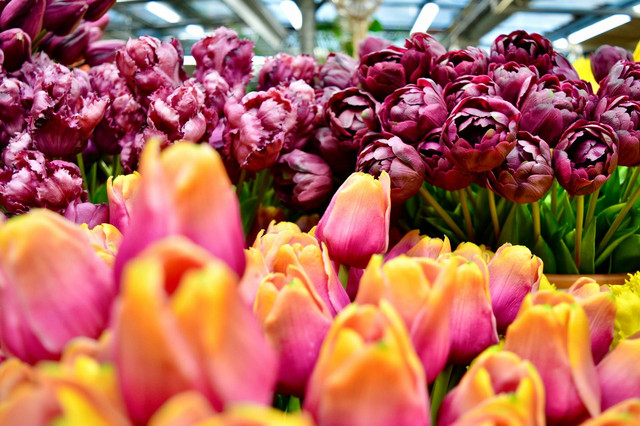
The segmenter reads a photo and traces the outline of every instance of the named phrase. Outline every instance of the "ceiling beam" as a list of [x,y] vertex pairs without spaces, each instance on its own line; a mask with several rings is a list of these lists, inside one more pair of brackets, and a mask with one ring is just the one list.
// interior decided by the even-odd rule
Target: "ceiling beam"
[[224,0],[225,4],[260,36],[264,40],[275,50],[279,48],[287,35],[287,31],[284,27],[268,9],[261,0]]

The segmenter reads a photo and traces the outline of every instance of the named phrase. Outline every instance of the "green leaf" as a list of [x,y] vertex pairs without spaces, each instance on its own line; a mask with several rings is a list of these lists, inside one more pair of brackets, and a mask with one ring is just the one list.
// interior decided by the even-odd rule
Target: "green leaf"
[[637,227],[632,227],[630,228],[620,228],[618,229],[609,243],[602,253],[598,255],[597,259],[595,261],[595,267],[597,268],[601,266],[607,259],[609,259],[614,250],[625,240],[630,236],[637,232],[639,228]]
[[514,206],[503,223],[498,241],[497,247],[498,247],[506,243],[510,243],[515,245],[519,243],[519,228],[516,217],[517,217],[516,210],[518,205],[514,205]]
[[561,223],[566,224],[569,229],[575,229],[576,223],[575,212],[569,200],[569,196],[565,191],[559,197],[558,203],[559,207],[558,222]]
[[555,253],[556,259],[556,265],[557,273],[570,274],[578,274],[579,272],[572,255],[562,239],[561,235],[555,235],[551,240],[550,244]]
[[498,243],[498,247],[503,244],[507,243],[531,246],[533,241],[533,230],[531,214],[527,206],[519,204],[515,204],[506,219],[502,228]]
[[107,203],[108,203],[108,197],[107,193],[106,182],[97,187],[92,195],[92,200],[91,200],[94,204]]
[[596,247],[595,243],[596,237],[596,221],[592,221],[583,234],[582,239],[580,264],[579,267],[580,273],[587,274],[595,274],[595,253]]
[[240,204],[240,209],[244,231],[246,236],[248,234],[252,225],[258,206],[258,197],[249,195],[247,198],[243,199]]
[[558,223],[556,219],[551,211],[550,207],[545,204],[541,204],[541,234],[547,237],[554,235],[558,231],[559,227]]
[[622,273],[640,270],[640,235],[635,234],[623,239],[612,254],[612,264],[611,268],[613,273]]
[[544,265],[544,273],[556,273],[557,268],[554,253],[541,235],[538,240],[533,249],[533,253],[537,256],[543,261]]

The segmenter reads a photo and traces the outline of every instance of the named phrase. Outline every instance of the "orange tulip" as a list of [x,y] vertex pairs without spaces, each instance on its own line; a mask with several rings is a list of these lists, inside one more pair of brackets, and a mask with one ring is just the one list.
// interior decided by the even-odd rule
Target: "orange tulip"
[[451,247],[448,238],[444,235],[444,240],[420,235],[418,230],[412,230],[406,234],[402,238],[385,256],[385,260],[390,260],[402,254],[412,257],[424,257],[436,259],[442,254],[451,253]]
[[584,422],[581,426],[637,426],[640,422],[640,399],[634,398],[625,401],[613,406],[605,411],[597,417]]
[[129,225],[132,208],[138,189],[140,182],[140,174],[137,172],[127,175],[120,175],[115,178],[109,177],[106,185],[109,207],[109,222],[123,233],[125,233]]

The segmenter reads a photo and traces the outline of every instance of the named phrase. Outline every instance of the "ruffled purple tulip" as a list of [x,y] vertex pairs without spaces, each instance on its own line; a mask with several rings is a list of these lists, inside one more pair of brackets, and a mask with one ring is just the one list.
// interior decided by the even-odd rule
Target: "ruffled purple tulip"
[[296,149],[288,153],[281,155],[274,167],[274,189],[286,207],[307,210],[315,208],[322,204],[329,196],[333,186],[331,169],[327,163],[319,156]]
[[361,58],[371,53],[385,49],[391,46],[392,42],[388,40],[381,38],[372,36],[368,36],[363,40],[361,41],[358,47],[358,57]]
[[520,118],[520,113],[513,105],[496,97],[490,98],[476,97],[463,99],[454,109],[444,125],[442,135],[442,142],[449,150],[448,158],[454,163],[470,172],[478,173],[488,171],[500,165],[515,146],[517,129]]
[[530,67],[514,62],[509,62],[505,64],[490,64],[489,77],[496,83],[500,90],[499,94],[502,98],[516,106],[520,98],[522,88],[531,86],[531,80],[535,80],[538,76],[537,72],[534,67]]
[[369,130],[375,131],[379,128],[377,113],[380,105],[367,93],[355,88],[350,88],[335,93],[329,100],[325,108],[325,117],[329,127],[336,138],[341,142],[341,146],[346,150],[358,150],[358,143],[354,140],[357,134],[366,132]]
[[4,60],[2,66],[7,71],[13,71],[19,69],[22,65],[24,63],[30,60],[31,56],[31,38],[22,30],[18,28],[15,28],[0,32],[0,48],[3,52]]
[[558,77],[560,81],[569,80],[579,80],[580,78],[577,72],[571,63],[567,60],[565,56],[555,51],[552,60],[552,68],[550,71],[550,73]]
[[111,63],[107,63],[96,66],[90,68],[88,72],[90,82],[92,90],[99,96],[116,97],[124,91],[131,93],[124,78],[120,74],[116,65]]
[[29,128],[36,148],[49,157],[66,157],[74,155],[82,151],[86,145],[87,141],[93,130],[103,117],[107,103],[106,99],[97,97],[94,93],[90,92],[90,85],[88,75],[83,71],[76,69],[72,72],[64,66],[53,64],[42,70],[41,74],[37,80],[34,92],[34,99],[29,120]]
[[535,67],[541,75],[545,74],[552,68],[552,58],[554,53],[552,45],[549,40],[538,34],[534,33],[530,34],[524,31],[514,31],[508,35],[499,35],[492,44],[490,62],[495,63],[505,63],[513,61],[526,66],[531,65]]
[[10,142],[8,141],[25,129],[29,110],[33,99],[33,93],[32,88],[18,79],[10,78],[3,78],[0,84],[0,148]]
[[220,117],[224,112],[224,105],[227,99],[231,96],[230,87],[227,81],[215,70],[210,70],[204,77],[201,83],[205,96],[205,103],[207,107],[217,112]]
[[128,91],[123,91],[108,104],[103,118],[94,130],[91,140],[99,152],[107,154],[116,154],[120,152],[121,146],[130,143],[135,137],[141,127],[145,122],[146,116],[140,105],[132,94]]
[[424,180],[425,167],[420,156],[414,147],[403,142],[399,137],[388,134],[370,133],[361,138],[362,148],[357,159],[356,171],[364,172],[372,175],[377,178],[384,171],[389,175],[391,187],[390,195],[392,203],[400,204],[412,197],[418,192]]
[[110,63],[115,61],[117,51],[125,46],[126,43],[122,40],[101,40],[90,43],[85,50],[84,55],[86,61],[91,67],[106,63]]
[[611,126],[618,136],[619,142],[619,165],[632,167],[640,165],[640,102],[631,100],[625,96],[621,96],[614,98],[602,98],[592,112],[591,119],[594,121]]
[[48,0],[11,0],[5,6],[0,15],[0,29],[5,30],[12,28],[21,28],[29,37],[32,41],[39,34],[42,29],[45,9]]
[[556,177],[560,185],[572,196],[590,194],[605,183],[618,164],[618,139],[614,130],[609,125],[583,120],[579,120],[565,131],[553,154],[553,165]]
[[431,73],[431,78],[443,87],[449,83],[454,81],[459,77],[469,75],[483,75],[487,73],[488,69],[488,54],[485,50],[469,46],[465,49],[455,50],[450,51],[441,56],[436,62]]
[[[40,76],[43,69],[54,63],[45,52],[39,52],[31,56],[31,59],[22,63],[11,75],[11,76],[20,80],[27,84],[31,87],[35,87],[36,81]],[[1,38],[1,33],[0,34],[0,40]]]
[[436,129],[428,135],[425,141],[421,142],[417,147],[418,152],[423,160],[425,167],[425,180],[431,185],[451,191],[456,191],[467,187],[473,182],[474,176],[461,167],[452,163],[445,154],[448,149],[441,144],[440,139],[441,129]]
[[602,80],[607,76],[610,70],[617,61],[634,61],[633,54],[622,47],[607,45],[606,44],[599,47],[595,52],[591,54],[591,68],[596,81],[600,82]]
[[91,229],[98,225],[105,223],[109,223],[109,205],[105,203],[101,204],[94,204],[90,202],[83,202],[79,200],[73,200],[64,211],[64,217],[72,222],[79,224],[86,224],[90,230]]
[[43,50],[52,58],[64,65],[70,66],[83,60],[85,52],[88,46],[90,38],[90,26],[82,25],[73,32],[66,36],[56,36],[51,33],[47,34],[42,41],[41,45]]
[[124,49],[118,51],[116,55],[116,63],[121,75],[125,78],[130,88],[136,93],[145,96],[150,94],[159,88],[165,86],[172,89],[182,85],[181,70],[183,58],[182,51],[178,41],[174,39],[170,42],[162,42],[154,37],[144,36],[136,39],[130,39],[126,44]]
[[111,9],[116,2],[116,0],[85,0],[89,7],[85,15],[85,19],[89,21],[97,21],[105,15],[109,9]]
[[436,128],[441,128],[448,116],[448,110],[444,100],[441,88],[429,79],[420,79],[417,85],[410,84],[395,91],[385,99],[381,107],[379,116],[383,129],[399,137],[406,143],[415,144],[425,139],[426,135]]
[[624,95],[635,101],[640,101],[640,62],[625,61],[623,62],[616,62],[611,68],[608,75],[600,82],[600,88],[597,93],[601,97],[614,97]]
[[512,202],[521,204],[534,202],[540,200],[550,188],[554,177],[554,172],[551,166],[551,152],[548,144],[542,139],[524,131],[519,131],[517,136],[515,148],[508,154],[504,162],[498,167],[487,173],[487,185],[496,193]]
[[318,76],[318,88],[331,87],[336,87],[340,89],[344,89],[355,86],[357,83],[356,71],[358,67],[357,61],[343,53],[331,52],[327,57],[325,62],[321,67]]
[[148,141],[155,140],[159,142],[161,149],[165,149],[171,145],[173,141],[169,141],[166,134],[150,127],[146,127],[133,136],[127,134],[125,138],[119,141],[119,145],[121,146],[120,159],[121,164],[125,173],[132,173],[137,169],[142,152]]
[[252,76],[253,41],[240,39],[235,31],[224,27],[218,27],[212,35],[196,42],[192,47],[191,52],[196,61],[196,69],[194,76],[199,82],[203,82],[206,75],[212,71],[217,71],[225,80],[233,90],[235,94],[241,98],[245,93],[245,89]]
[[579,79],[577,80],[565,80],[560,82],[560,89],[567,95],[567,99],[571,100],[573,106],[573,110],[577,115],[578,118],[588,118],[588,117],[593,109],[597,104],[599,100],[598,96],[594,94],[590,83]]
[[281,88],[282,94],[291,101],[292,107],[296,114],[296,119],[295,124],[287,135],[283,147],[283,151],[290,151],[296,149],[302,149],[312,137],[318,112],[319,106],[316,102],[314,89],[305,82],[301,80],[297,80]]
[[284,83],[291,82],[298,80],[303,80],[308,84],[312,84],[317,72],[317,62],[311,55],[302,55],[294,56],[283,53],[278,53],[277,55],[268,58],[260,70],[258,77],[258,90],[266,90]]
[[404,67],[401,63],[403,57],[404,49],[398,48],[393,46],[386,49],[372,53],[362,58],[357,73],[358,79],[363,89],[368,92],[377,100],[381,102],[390,94],[397,89],[407,85],[407,80]]
[[34,149],[31,137],[28,132],[23,132],[18,134],[9,140],[9,142],[2,153],[1,159],[5,166],[13,166],[18,159],[21,153]]
[[225,113],[230,127],[228,134],[231,140],[231,150],[233,155],[240,167],[255,172],[272,166],[276,161],[288,134],[295,124],[296,115],[291,103],[279,90],[273,88],[266,91],[248,93],[239,103],[232,98],[225,104]]
[[459,77],[452,82],[446,85],[443,95],[448,109],[450,112],[463,98],[483,96],[492,97],[498,95],[500,90],[494,81],[487,75],[479,75],[475,76],[469,75]]
[[357,148],[343,149],[343,145],[341,141],[334,136],[330,128],[326,127],[321,127],[315,130],[314,139],[314,143],[315,147],[320,154],[331,167],[333,174],[346,178],[355,169]]
[[65,210],[70,202],[82,196],[84,192],[82,179],[80,171],[75,164],[59,160],[49,161],[38,151],[26,151],[18,154],[11,165],[0,169],[0,205],[10,214],[22,214],[33,208],[42,207],[61,212]]
[[405,41],[405,46],[406,50],[403,54],[401,62],[405,70],[406,77],[409,83],[416,83],[419,78],[426,78],[431,77],[431,73],[436,61],[443,55],[448,52],[435,38],[428,34],[417,32],[412,34],[410,38]]
[[89,7],[85,0],[50,0],[46,6],[43,22],[43,27],[59,36],[64,36],[70,34],[78,27]]

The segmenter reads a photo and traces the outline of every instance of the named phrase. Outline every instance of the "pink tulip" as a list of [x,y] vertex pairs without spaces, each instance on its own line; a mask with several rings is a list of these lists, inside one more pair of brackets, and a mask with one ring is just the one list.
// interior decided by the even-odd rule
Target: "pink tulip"
[[640,338],[637,336],[622,341],[607,355],[602,360],[597,367],[598,377],[602,394],[602,408],[607,409],[621,402],[631,398],[640,398],[640,369],[638,364],[638,360],[640,355]]

